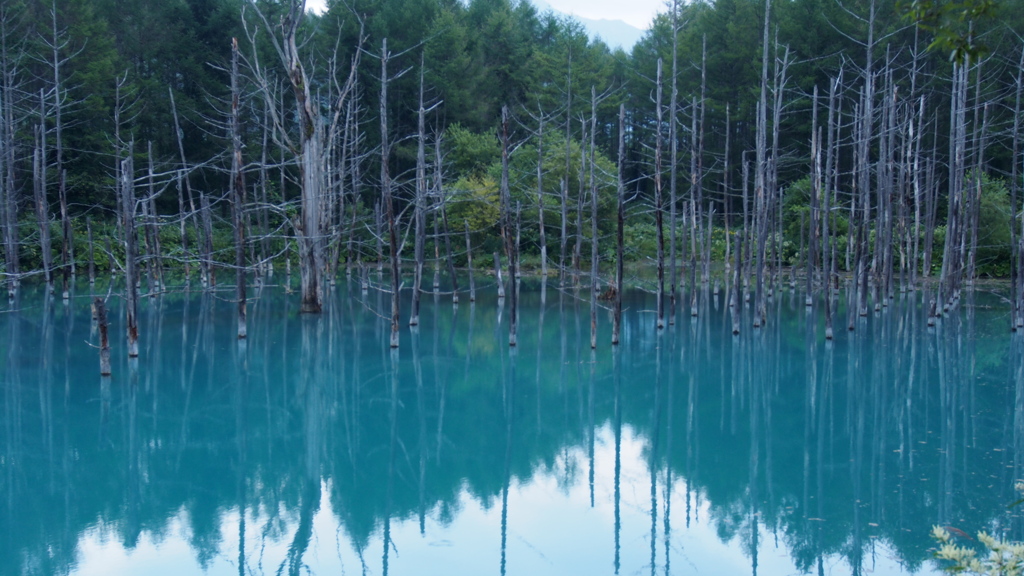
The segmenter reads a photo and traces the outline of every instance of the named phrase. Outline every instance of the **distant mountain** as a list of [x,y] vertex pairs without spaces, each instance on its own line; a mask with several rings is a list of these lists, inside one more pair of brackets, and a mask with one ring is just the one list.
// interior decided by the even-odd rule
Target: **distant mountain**
[[550,11],[558,15],[571,17],[583,25],[592,39],[600,38],[612,49],[620,47],[628,53],[639,39],[644,35],[645,31],[637,28],[620,20],[590,19],[571,14],[567,14],[555,9],[543,0],[530,0],[540,11]]

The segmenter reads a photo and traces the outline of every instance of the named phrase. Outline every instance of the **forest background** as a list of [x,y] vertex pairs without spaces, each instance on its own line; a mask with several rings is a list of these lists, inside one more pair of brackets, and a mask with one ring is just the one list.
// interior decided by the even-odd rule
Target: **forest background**
[[[729,260],[744,230],[764,229],[769,257],[781,266],[834,256],[823,268],[852,271],[872,257],[915,277],[940,270],[950,213],[972,259],[961,263],[967,277],[1013,274],[1020,243],[1016,235],[1023,10],[1016,0],[987,5],[986,18],[949,20],[985,49],[963,62],[928,47],[935,37],[906,17],[907,6],[875,1],[790,0],[766,2],[726,0],[669,5],[631,52],[610,49],[576,22],[511,0],[334,0],[323,15],[306,14],[296,22],[297,53],[307,84],[296,90],[274,47],[288,21],[289,2],[233,0],[4,0],[0,9],[0,219],[4,242],[3,273],[10,280],[72,272],[125,268],[123,171],[139,197],[132,208],[151,285],[160,286],[163,270],[198,269],[211,285],[217,268],[234,266],[239,239],[249,268],[288,265],[302,252],[304,173],[297,142],[303,139],[302,89],[325,132],[317,267],[328,273],[386,259],[386,192],[393,192],[398,253],[413,257],[409,235],[426,237],[420,249],[441,262],[444,247],[460,267],[477,251],[485,265],[501,246],[502,108],[508,106],[508,205],[520,207],[519,246],[526,266],[581,269],[591,253],[614,258],[616,188],[622,183],[625,201],[625,259],[650,263],[671,229],[673,291],[677,274],[674,260]],[[232,38],[239,38],[236,116],[232,122]],[[469,248],[450,248],[466,227]],[[246,195],[231,194],[240,174]],[[748,233],[745,259],[759,237]],[[823,195],[833,202],[821,217]]]

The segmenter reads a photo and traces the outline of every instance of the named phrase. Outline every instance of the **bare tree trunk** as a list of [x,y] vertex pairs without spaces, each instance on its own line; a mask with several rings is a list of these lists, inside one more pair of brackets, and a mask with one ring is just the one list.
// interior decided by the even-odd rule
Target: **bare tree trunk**
[[146,263],[148,287],[150,296],[154,297],[160,289],[159,272],[159,253],[158,234],[156,224],[156,214],[154,198],[156,193],[154,164],[152,150],[152,141],[147,141],[148,170],[147,175],[147,194],[145,199],[142,203],[143,219],[145,224],[144,237],[146,241],[147,254],[145,259]]
[[742,183],[742,208],[743,216],[742,229],[746,242],[741,244],[742,262],[743,267],[741,271],[744,294],[744,301],[747,301],[749,297],[749,283],[753,237],[753,225],[751,219],[749,203],[749,175],[750,163],[747,157],[748,151],[744,150],[741,155],[741,159],[742,171],[741,175]]
[[377,270],[378,274],[382,274],[383,270],[384,255],[383,248],[383,240],[385,232],[384,223],[383,205],[381,201],[377,201],[374,206],[376,248],[377,256]]
[[389,79],[387,68],[390,56],[387,46],[387,40],[385,37],[382,41],[382,48],[380,56],[381,64],[381,87],[379,108],[381,141],[381,178],[382,194],[384,201],[388,227],[390,261],[392,281],[391,323],[390,346],[396,349],[399,345],[400,305],[400,275],[397,240],[397,234],[392,192],[392,187],[389,164],[390,148],[388,136],[387,92]]
[[15,179],[15,139],[16,125],[14,115],[14,97],[17,81],[16,63],[19,59],[11,52],[10,39],[16,34],[16,30],[12,29],[16,16],[12,14],[13,6],[4,2],[0,7],[0,87],[2,91],[0,95],[0,131],[2,171],[0,175],[0,212],[3,216],[4,243],[8,293],[12,298],[20,281],[20,270],[17,191]]
[[591,293],[590,312],[591,334],[591,348],[595,349],[597,345],[597,308],[599,260],[598,255],[598,193],[594,174],[595,152],[595,137],[597,120],[596,113],[597,104],[596,89],[592,85],[591,127],[590,134],[591,138],[590,145],[590,153],[591,157],[590,168],[591,219]]
[[935,122],[933,132],[933,146],[931,155],[926,160],[925,177],[925,191],[926,213],[925,236],[922,261],[922,275],[927,278],[931,275],[932,260],[934,239],[934,230],[936,221],[938,202],[938,188],[935,182],[936,162],[938,142],[938,122]]
[[925,217],[927,217],[927,203],[925,198],[928,194],[927,190],[922,191],[922,183],[921,148],[923,140],[922,132],[924,119],[925,101],[923,94],[919,99],[919,106],[916,121],[912,118],[910,124],[915,131],[912,138],[914,148],[911,174],[914,200],[914,220],[912,254],[910,271],[911,275],[910,281],[912,289],[916,289],[918,281],[921,231],[922,221],[922,203],[925,207]]
[[417,142],[416,177],[416,194],[414,202],[414,221],[415,225],[414,252],[415,264],[409,325],[414,326],[419,325],[419,314],[425,254],[425,215],[426,189],[425,132],[425,111],[423,101],[423,63],[421,57],[419,100],[419,105],[417,115],[418,123]]
[[[503,105],[502,112],[501,139],[502,153],[502,168],[500,188],[501,210],[501,233],[509,266],[510,287],[509,344],[512,348],[517,345],[517,319],[518,315],[517,302],[518,292],[516,284],[517,255],[517,249],[515,237],[517,227],[515,223],[511,208],[511,199],[509,185],[509,117],[508,108]],[[499,270],[499,286],[501,286],[500,277],[500,261],[497,257],[495,263]]]
[[357,203],[360,196],[361,179],[359,147],[360,138],[358,131],[358,109],[354,106],[355,96],[352,97],[347,104],[346,120],[350,134],[349,168],[352,198],[351,203],[351,218],[348,233],[348,265],[350,266],[357,256],[354,250],[354,236],[357,225]]
[[213,244],[212,211],[208,194],[201,190],[199,191],[200,201],[200,207],[203,235],[203,252],[202,259],[205,269],[205,284],[207,288],[213,288],[216,284],[216,272],[214,267],[213,254]]
[[91,225],[91,219],[87,217],[86,222],[88,246],[88,275],[90,286],[95,285],[95,269],[94,246],[94,242]]
[[239,54],[237,37],[232,39],[231,92],[232,94],[231,107],[232,168],[233,218],[235,249],[236,289],[238,312],[237,338],[244,340],[247,336],[247,315],[245,237],[243,222],[243,213],[246,202],[246,191],[243,159],[242,154],[242,138],[239,108],[240,88],[238,84],[238,62]]
[[39,121],[36,132],[36,147],[34,156],[35,196],[37,219],[40,230],[40,237],[43,271],[49,294],[53,294],[54,288],[52,257],[52,243],[50,229],[49,204],[47,191],[48,185],[47,170],[48,166],[47,157],[46,103],[42,89],[39,93],[40,100]]
[[451,282],[452,288],[452,298],[453,304],[458,304],[459,300],[459,285],[452,254],[451,233],[448,221],[446,207],[447,199],[443,185],[442,154],[441,137],[440,134],[435,138],[435,144],[434,185],[436,189],[436,193],[440,199],[440,208],[443,227],[447,267]]
[[622,296],[624,285],[624,272],[623,268],[624,250],[624,216],[625,186],[623,173],[625,156],[625,104],[620,104],[619,112],[618,137],[617,186],[617,248],[614,311],[613,317],[612,340],[612,345],[618,345],[620,341],[620,336],[622,309]]
[[574,244],[572,254],[572,272],[574,289],[579,289],[581,270],[581,253],[583,238],[583,218],[588,158],[587,153],[587,132],[588,128],[586,120],[581,113],[580,163],[578,177],[578,191],[576,200]]
[[733,280],[731,304],[732,312],[732,334],[737,336],[740,332],[741,318],[743,306],[741,292],[741,273],[743,269],[743,263],[740,261],[744,253],[743,248],[745,234],[739,234],[735,255],[735,266],[733,270]]
[[126,285],[126,318],[128,353],[129,358],[139,357],[138,341],[137,308],[138,302],[137,241],[137,234],[135,224],[136,201],[134,186],[134,171],[132,146],[130,145],[126,156],[121,162],[121,182],[122,218],[123,222],[125,253]]
[[832,282],[832,254],[831,250],[832,242],[830,233],[831,213],[831,200],[833,192],[833,181],[835,169],[835,160],[836,126],[838,119],[836,105],[837,93],[841,80],[841,76],[832,80],[829,91],[828,131],[825,167],[822,230],[823,247],[822,254],[822,266],[824,282],[825,308],[825,338],[830,341],[833,337]]
[[772,0],[766,0],[762,50],[762,68],[760,94],[757,111],[756,145],[755,200],[755,217],[758,221],[756,228],[758,238],[755,301],[754,327],[759,328],[763,322],[764,310],[764,278],[765,238],[767,231],[768,203],[766,146],[767,148],[767,100],[770,6]]
[[818,209],[818,201],[821,186],[820,161],[820,130],[818,126],[818,89],[816,84],[813,89],[812,104],[811,162],[811,181],[810,218],[808,240],[808,252],[806,256],[807,272],[806,270],[805,306],[810,307],[813,302],[812,296],[814,281],[814,267],[817,255],[817,231],[819,226],[820,216]]
[[732,240],[730,230],[730,221],[733,216],[734,203],[731,200],[732,194],[730,183],[731,170],[730,166],[731,118],[730,106],[727,102],[726,107],[725,138],[723,158],[722,179],[722,198],[724,209],[723,217],[725,228],[725,241],[724,268],[726,275],[726,282],[728,283],[731,261]]
[[537,138],[538,161],[537,162],[537,183],[538,205],[538,223],[541,265],[541,277],[546,278],[548,273],[546,232],[544,218],[544,207],[543,170],[543,139],[544,121],[543,112],[540,110]]
[[[703,184],[704,174],[703,166],[706,96],[706,65],[707,61],[706,34],[702,39],[701,87],[700,102],[696,156],[696,172],[695,176],[697,195],[695,199],[697,213],[702,213],[704,209]],[[702,286],[707,287],[710,277],[710,258],[711,216],[713,209],[709,206],[708,211],[709,217],[706,230],[702,230],[699,224],[696,231],[701,234],[701,256],[702,267],[701,271]]]
[[472,258],[472,250],[470,233],[468,221],[464,220],[465,240],[466,246],[468,279],[470,294],[470,303],[475,302],[475,285],[473,273]]
[[669,256],[670,287],[669,304],[669,325],[674,324],[676,315],[676,305],[678,297],[677,277],[678,279],[676,248],[677,250],[677,205],[678,201],[677,192],[678,145],[677,125],[678,105],[678,37],[679,33],[678,18],[678,0],[673,0],[671,7],[672,45],[672,71],[669,113],[670,165],[670,205],[669,209],[670,229]]
[[654,175],[655,191],[654,208],[656,223],[657,261],[657,275],[658,279],[657,298],[657,314],[656,327],[661,330],[665,325],[665,262],[663,213],[662,182],[661,178],[662,166],[662,133],[663,117],[662,94],[662,60],[659,58],[657,65],[656,92],[656,137]]
[[570,163],[571,159],[571,149],[572,91],[572,78],[571,53],[566,80],[566,123],[565,146],[565,167],[564,176],[561,183],[561,205],[560,251],[559,262],[560,276],[559,286],[565,287],[566,268],[565,264],[567,245],[567,229]]
[[968,62],[960,63],[954,62],[952,84],[950,136],[949,185],[949,199],[947,227],[940,280],[938,301],[945,311],[948,307],[958,291],[962,274],[960,257],[962,253],[958,246],[962,235],[963,207],[965,158],[967,77],[969,68]]
[[[180,232],[182,239],[182,247],[186,260],[185,270],[187,279],[189,271],[186,226],[186,220],[191,219],[196,232],[197,242],[203,242],[205,248],[208,244],[212,246],[212,240],[204,238],[205,228],[201,229],[196,215],[197,211],[194,201],[194,197],[191,188],[183,142],[183,135],[181,130],[172,88],[168,87],[176,138],[181,164],[178,177],[179,181],[178,187],[179,195],[179,211],[182,212],[180,228]],[[210,261],[205,257],[200,260],[201,281],[204,285],[208,284]],[[189,209],[187,217],[184,213],[184,198],[182,198],[182,182],[184,186],[184,192],[189,204]]]
[[1010,271],[1011,331],[1016,331],[1019,317],[1021,313],[1020,306],[1018,279],[1020,272],[1019,260],[1017,252],[1019,251],[1016,221],[1018,210],[1018,192],[1019,188],[1018,173],[1018,163],[1020,156],[1020,129],[1021,97],[1024,90],[1024,46],[1022,46],[1020,61],[1017,69],[1014,112],[1013,117],[1011,157],[1011,207],[1009,227],[1010,227],[1011,245]]
[[[66,92],[62,85],[61,68],[65,61],[61,59],[60,52],[67,43],[57,26],[57,2],[53,0],[50,9],[52,36],[45,41],[51,51],[52,58],[49,63],[53,76],[53,102],[55,145],[55,165],[58,181],[58,194],[61,216],[62,243],[61,248],[61,270],[63,299],[68,300],[70,276],[73,272],[71,228],[68,210],[66,187],[66,177],[63,165],[63,124],[62,119],[63,103]],[[45,162],[46,154],[44,149],[43,156]]]
[[[258,219],[260,234],[260,254],[258,270],[259,274],[268,274],[271,269],[269,238],[270,233],[269,218],[268,169],[268,151],[270,127],[269,104],[265,98],[262,128],[261,156],[259,170],[260,186]],[[184,234],[184,223],[181,228]]]

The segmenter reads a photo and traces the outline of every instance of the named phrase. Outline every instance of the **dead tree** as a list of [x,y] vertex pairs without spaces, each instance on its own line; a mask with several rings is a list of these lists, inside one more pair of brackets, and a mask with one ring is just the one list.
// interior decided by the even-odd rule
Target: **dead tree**
[[387,94],[389,78],[388,73],[388,64],[390,57],[390,53],[387,48],[387,39],[383,38],[380,56],[381,66],[380,80],[381,86],[379,105],[381,144],[381,167],[380,179],[388,229],[390,265],[392,281],[391,292],[391,321],[390,346],[396,349],[399,345],[400,303],[400,273],[396,224],[389,162],[390,152],[390,146],[388,136]]
[[612,345],[618,345],[620,340],[621,319],[622,311],[623,274],[624,244],[624,214],[625,188],[623,172],[625,153],[625,104],[620,104],[619,112],[618,133],[617,189],[617,231],[615,295],[612,334]]
[[152,147],[152,141],[148,141],[147,146],[148,170],[147,175],[148,191],[146,199],[141,203],[145,223],[144,236],[146,240],[147,257],[146,258],[149,290],[151,296],[155,296],[160,290],[163,284],[162,277],[162,265],[161,252],[159,240],[158,223],[155,200],[157,195],[155,179],[155,171]]
[[559,273],[559,285],[564,288],[566,268],[565,264],[567,245],[567,229],[569,185],[569,179],[571,159],[571,126],[572,114],[571,110],[572,98],[572,61],[570,52],[566,82],[566,117],[565,140],[565,167],[560,190],[560,213],[561,217],[560,238]]
[[17,192],[15,177],[15,134],[17,127],[14,111],[15,94],[20,91],[19,74],[20,51],[12,45],[12,40],[19,35],[18,21],[21,14],[9,3],[3,3],[0,7],[0,147],[0,224],[3,230],[3,237],[8,293],[13,297],[20,280],[20,271]]
[[762,67],[760,93],[757,108],[755,186],[755,211],[757,242],[757,252],[754,327],[759,328],[763,321],[765,307],[764,300],[764,281],[765,243],[767,232],[768,202],[767,177],[767,104],[769,24],[771,0],[766,0],[762,47]]
[[425,206],[427,193],[425,149],[425,112],[423,98],[424,81],[423,74],[423,57],[421,53],[420,71],[418,119],[416,170],[416,189],[414,201],[414,212],[413,216],[415,228],[414,237],[414,276],[409,325],[414,326],[419,325],[419,314],[425,254]]
[[128,356],[131,358],[139,356],[137,315],[138,301],[137,240],[137,235],[135,219],[136,209],[136,200],[134,178],[133,145],[129,144],[126,157],[121,161],[120,176],[120,189],[122,228],[124,232],[124,243],[126,282],[126,321]]
[[[51,52],[51,59],[47,64],[51,67],[53,82],[52,94],[53,100],[55,169],[57,174],[58,197],[61,216],[61,270],[63,299],[69,299],[70,277],[74,272],[72,235],[68,206],[63,153],[63,109],[67,91],[62,81],[62,67],[69,59],[62,57],[61,52],[67,48],[68,41],[65,33],[58,29],[57,8],[57,0],[52,0],[50,9],[52,36],[42,41]],[[44,163],[46,157],[44,149],[43,153]]]
[[665,284],[664,239],[662,181],[661,177],[662,165],[662,126],[663,122],[662,97],[662,61],[659,57],[657,64],[656,91],[656,137],[654,171],[654,181],[655,187],[654,208],[656,224],[657,260],[657,314],[656,327],[661,330],[665,325]]
[[1019,188],[1018,175],[1018,163],[1020,155],[1020,129],[1021,97],[1024,90],[1024,46],[1022,46],[1020,59],[1015,80],[1015,98],[1012,131],[1011,162],[1011,208],[1009,225],[1011,241],[1010,275],[1011,325],[1011,330],[1016,331],[1020,314],[1019,283],[1018,279],[1021,272],[1019,254],[1020,250],[1016,222],[1018,210],[1018,192]]
[[[706,67],[707,59],[706,34],[702,39],[701,90],[699,103],[700,107],[697,134],[697,147],[693,153],[696,157],[696,169],[693,176],[697,195],[692,200],[696,205],[696,213],[701,214],[704,209],[703,187],[704,171],[703,161],[705,142],[706,83]],[[700,235],[702,248],[700,257],[702,264],[701,270],[702,286],[707,287],[710,277],[710,258],[711,244],[710,240],[713,208],[709,205],[707,228],[702,230],[699,223],[695,230]],[[695,311],[695,307],[691,303],[691,308]]]
[[676,305],[678,298],[678,290],[677,281],[678,277],[677,262],[677,228],[678,224],[677,207],[678,200],[677,191],[678,147],[677,120],[678,110],[678,37],[679,33],[678,16],[678,0],[673,0],[671,7],[672,45],[672,73],[669,112],[670,167],[669,184],[669,214],[670,226],[669,259],[670,286],[669,323],[674,325],[676,313]]
[[236,291],[238,315],[237,338],[242,339],[247,337],[246,269],[245,248],[245,232],[243,224],[243,214],[246,202],[246,192],[245,177],[243,168],[241,123],[239,115],[240,92],[238,68],[239,58],[238,38],[232,38],[231,84],[231,122],[232,160],[231,176],[233,201],[232,207],[235,247]]
[[827,143],[824,178],[822,232],[823,245],[822,256],[822,268],[824,281],[825,309],[825,338],[831,340],[833,336],[832,301],[832,256],[830,228],[831,217],[831,204],[835,167],[835,156],[834,149],[836,137],[836,124],[838,120],[836,106],[837,93],[841,80],[841,75],[830,83],[828,112]]
[[466,247],[468,277],[470,296],[470,303],[475,302],[475,285],[473,273],[472,258],[472,250],[470,232],[468,221],[464,220],[465,239]]
[[948,194],[947,227],[939,285],[938,302],[943,309],[947,310],[958,293],[962,276],[963,253],[961,249],[963,229],[964,175],[966,163],[966,108],[969,62],[961,63],[954,61],[951,90],[950,118],[949,190]]
[[544,119],[543,111],[540,111],[538,116],[537,149],[538,154],[537,167],[538,222],[541,265],[541,273],[542,277],[546,278],[548,273],[546,233],[544,219],[544,207],[543,170],[543,141]]
[[[509,316],[509,345],[514,348],[517,344],[518,294],[516,275],[518,256],[518,248],[516,244],[517,223],[511,207],[511,198],[509,184],[509,114],[507,106],[502,107],[501,142],[502,149],[501,156],[502,168],[500,190],[501,214],[501,234],[505,250],[506,257],[509,263],[509,274],[511,285],[509,292],[510,311]],[[496,258],[496,265],[500,268],[500,263]]]
[[595,137],[597,121],[597,99],[596,90],[592,85],[592,94],[590,142],[590,182],[591,206],[591,293],[590,312],[591,334],[591,348],[595,349],[597,345],[597,309],[599,260],[598,255],[598,193],[595,181],[594,167],[595,161]]
[[806,255],[806,284],[805,305],[809,307],[812,305],[812,297],[814,273],[817,251],[817,231],[820,224],[820,214],[818,210],[818,200],[821,188],[820,137],[820,130],[818,124],[818,89],[816,84],[813,89],[812,104],[811,162],[811,184],[810,215],[808,251]]
[[446,208],[447,200],[443,187],[442,140],[440,133],[435,137],[434,148],[435,155],[434,168],[434,184],[435,192],[439,199],[446,255],[446,263],[452,286],[452,304],[459,304],[459,284],[454,264],[450,231]]
[[[298,142],[293,141],[285,127],[283,114],[278,114],[269,80],[259,63],[254,32],[248,31],[253,54],[249,64],[267,102],[275,128],[275,136],[295,156],[300,169],[301,213],[299,221],[293,223],[298,239],[301,282],[301,311],[305,313],[320,313],[322,305],[321,274],[323,269],[325,243],[328,233],[325,215],[327,196],[325,189],[327,164],[329,159],[326,128],[310,90],[310,82],[299,54],[298,29],[305,15],[305,0],[289,0],[278,26],[273,26],[254,1],[245,5],[252,8],[270,38],[291,86],[296,108],[296,116],[299,127]],[[359,43],[352,58],[348,79],[332,103],[335,125],[347,99],[351,96],[360,57],[363,38],[361,30]]]
[[33,154],[33,167],[34,197],[36,208],[37,223],[40,229],[40,245],[42,260],[43,272],[48,292],[52,294],[54,290],[52,256],[48,193],[47,134],[46,124],[47,118],[45,94],[40,89],[39,96],[39,123],[36,127],[35,134],[35,148]]

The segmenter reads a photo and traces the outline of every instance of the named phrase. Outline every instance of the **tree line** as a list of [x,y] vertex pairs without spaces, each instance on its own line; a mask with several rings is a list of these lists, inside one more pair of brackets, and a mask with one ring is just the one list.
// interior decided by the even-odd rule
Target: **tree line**
[[753,298],[753,326],[766,322],[766,299],[784,278],[805,283],[808,306],[822,295],[829,338],[840,285],[846,284],[847,325],[931,276],[939,277],[930,318],[957,304],[962,288],[983,275],[1011,277],[1014,328],[1024,325],[1020,268],[1024,261],[1018,204],[1024,13],[1015,1],[1001,2],[986,17],[966,18],[973,49],[949,58],[898,4],[864,0],[846,2],[743,0],[670,4],[629,54],[589,38],[580,24],[511,0],[335,0],[323,15],[307,14],[302,0],[10,0],[0,4],[0,224],[3,242],[3,277],[13,295],[22,279],[37,277],[67,295],[75,274],[124,273],[130,311],[142,276],[149,293],[161,292],[176,273],[214,287],[219,272],[235,271],[240,337],[245,337],[245,279],[298,266],[303,312],[320,312],[325,286],[343,270],[369,286],[371,268],[389,267],[393,345],[397,345],[403,260],[412,265],[412,324],[429,264],[458,298],[457,266],[506,264],[512,279],[525,267],[578,286],[587,277],[592,301],[613,298],[618,319],[627,263],[656,268],[657,316],[659,327],[671,322],[687,302],[696,315],[701,287],[725,282],[733,306]]

